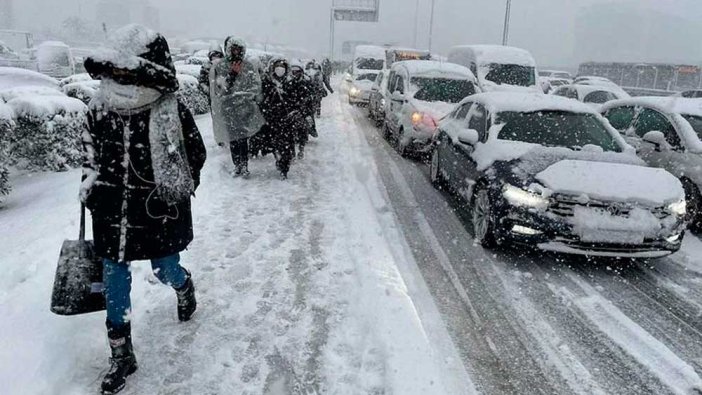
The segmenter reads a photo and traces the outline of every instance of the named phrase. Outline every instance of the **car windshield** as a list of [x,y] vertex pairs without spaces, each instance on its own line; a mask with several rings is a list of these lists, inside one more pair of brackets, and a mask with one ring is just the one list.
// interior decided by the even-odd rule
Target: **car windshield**
[[474,84],[468,80],[463,80],[436,78],[413,77],[410,82],[418,89],[413,98],[417,100],[429,102],[438,102],[458,103],[466,97],[475,94]]
[[524,86],[526,87],[535,85],[535,76],[534,67],[524,66],[509,64],[491,64],[489,68],[490,70],[485,77],[488,80],[500,85],[505,84],[509,85]]
[[584,102],[586,103],[603,104],[609,101],[616,100],[618,99],[613,93],[605,91],[597,91],[589,94],[585,97]]
[[369,74],[361,74],[356,77],[356,81],[363,81],[365,80],[374,82],[377,76],[377,74],[367,73]]
[[360,69],[369,70],[382,70],[384,66],[384,60],[371,58],[357,58],[356,61],[356,68]]
[[700,140],[702,140],[702,116],[687,115],[683,114],[683,118],[688,121],[694,130]]
[[570,74],[566,73],[556,73],[555,72],[554,77],[559,78],[563,78],[567,79],[571,78]]
[[621,152],[621,148],[596,116],[592,114],[585,114],[562,111],[540,111],[531,113],[506,112],[498,114],[498,123],[505,124],[497,136],[502,140],[517,141],[536,144],[549,147],[564,147],[579,150],[586,145],[593,145],[601,147],[605,151]]

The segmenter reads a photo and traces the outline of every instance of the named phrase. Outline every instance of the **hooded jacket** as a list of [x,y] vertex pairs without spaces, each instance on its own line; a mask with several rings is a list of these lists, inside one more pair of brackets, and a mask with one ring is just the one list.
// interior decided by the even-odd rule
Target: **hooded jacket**
[[[263,116],[260,111],[258,104],[261,98],[261,79],[254,65],[249,61],[245,59],[246,44],[241,40],[230,37],[225,40],[225,58],[215,61],[210,72],[210,90],[212,106],[212,115],[215,140],[219,143],[226,143],[251,137],[259,131],[264,122]],[[241,62],[241,68],[238,74],[232,74],[231,48],[234,44],[244,48],[243,58]]]
[[[151,130],[153,123],[152,110],[167,108],[155,104],[134,109],[127,112],[113,109],[96,99],[91,104],[86,133],[82,134],[85,157],[83,168],[84,181],[81,187],[82,198],[92,214],[95,249],[98,256],[117,261],[127,261],[160,258],[182,251],[192,241],[193,233],[190,197],[169,203],[162,198],[157,189],[151,146],[154,135]],[[96,79],[110,78],[121,83],[153,88],[164,94],[157,104],[166,100],[173,103],[172,114],[159,114],[179,121],[182,131],[183,158],[195,186],[199,185],[200,173],[206,158],[205,147],[191,113],[183,103],[177,102],[173,93],[179,88],[166,40],[159,34],[137,25],[131,25],[117,30],[109,43],[110,47],[87,59],[85,63],[87,71]]]

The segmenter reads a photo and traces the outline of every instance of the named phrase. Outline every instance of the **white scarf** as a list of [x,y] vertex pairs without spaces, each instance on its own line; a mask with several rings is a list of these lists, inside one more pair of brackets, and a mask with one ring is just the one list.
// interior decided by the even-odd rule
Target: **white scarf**
[[101,82],[98,96],[100,100],[107,108],[117,110],[132,110],[149,105],[157,101],[163,95],[158,90],[134,85],[125,85],[119,84],[113,80],[104,78]]
[[174,204],[182,202],[188,199],[194,190],[194,182],[191,175],[186,153],[182,126],[176,97],[172,94],[165,95],[154,89],[131,85],[121,85],[110,79],[102,79],[100,89],[97,100],[108,110],[121,115],[133,115],[150,108],[149,131],[149,138],[155,189],[151,194],[155,194],[168,204]]

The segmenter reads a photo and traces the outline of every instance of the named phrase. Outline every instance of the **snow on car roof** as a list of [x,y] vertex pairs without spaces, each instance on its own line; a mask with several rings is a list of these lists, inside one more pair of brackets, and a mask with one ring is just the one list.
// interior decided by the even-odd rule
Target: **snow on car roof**
[[59,83],[56,79],[37,72],[25,69],[10,67],[0,67],[0,89],[6,89],[23,86],[39,86],[54,87],[58,89]]
[[14,111],[18,115],[26,115],[40,118],[63,112],[69,114],[82,113],[86,113],[88,110],[87,106],[80,100],[64,96],[24,96],[13,99],[7,103]]
[[475,54],[480,65],[493,63],[506,64],[514,64],[524,66],[535,67],[536,63],[532,55],[526,50],[520,48],[497,45],[467,45],[465,46],[457,46],[453,49],[471,49]]
[[508,92],[488,92],[470,96],[463,100],[463,102],[481,102],[491,113],[508,112],[533,112],[546,110],[559,111],[564,111],[580,113],[598,114],[591,107],[583,103],[573,100],[561,97],[536,93]]
[[449,78],[460,79],[469,79],[475,81],[475,77],[469,69],[463,66],[451,63],[445,62],[421,60],[409,60],[395,63],[392,67],[395,68],[404,68],[413,76],[429,76]]
[[622,89],[614,86],[604,85],[595,85],[577,84],[573,84],[568,86],[577,90],[579,96],[584,96],[597,91],[603,91],[608,92],[613,94],[619,98],[624,98],[621,94]]
[[702,99],[675,97],[637,97],[628,99],[613,101],[606,104],[602,111],[615,107],[626,106],[644,106],[651,107],[662,112],[670,114],[681,114],[702,116]]
[[354,57],[357,58],[364,58],[362,57],[372,58],[385,59],[385,49],[381,47],[372,45],[360,45],[355,48]]
[[56,47],[69,48],[69,46],[63,42],[59,41],[44,41],[37,46],[38,48],[43,47]]

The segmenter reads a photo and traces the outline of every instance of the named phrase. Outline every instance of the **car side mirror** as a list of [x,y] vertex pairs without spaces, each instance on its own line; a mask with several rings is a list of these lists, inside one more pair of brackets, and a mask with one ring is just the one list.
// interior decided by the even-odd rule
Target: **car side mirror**
[[667,142],[663,133],[659,131],[650,131],[645,134],[642,139],[646,142],[654,145],[657,151],[669,151],[671,148]]
[[378,90],[380,89],[376,86],[372,86],[371,89],[371,91],[376,92],[380,91]]
[[457,136],[458,142],[467,145],[473,146],[478,143],[479,139],[479,135],[477,131],[473,129],[463,129],[458,131]]

